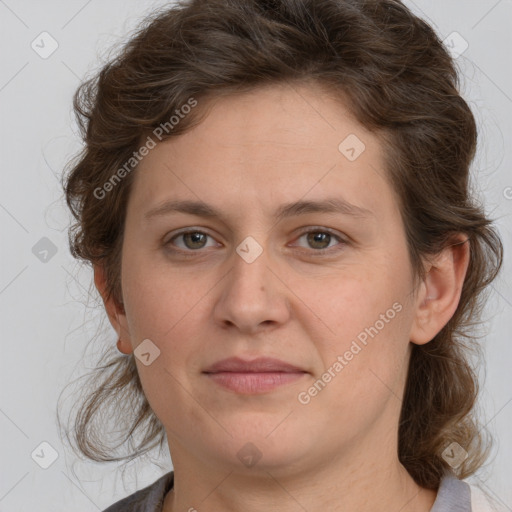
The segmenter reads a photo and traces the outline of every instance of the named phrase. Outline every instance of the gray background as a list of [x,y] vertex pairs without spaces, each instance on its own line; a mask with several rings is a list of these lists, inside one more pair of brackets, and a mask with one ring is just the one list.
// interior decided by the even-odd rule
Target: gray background
[[[1,165],[0,212],[2,244],[0,272],[0,305],[2,317],[0,421],[0,511],[97,511],[136,489],[146,485],[171,468],[168,454],[127,465],[124,473],[114,471],[116,464],[95,464],[80,460],[60,439],[55,417],[56,402],[65,385],[86,369],[85,345],[98,333],[106,333],[97,343],[116,343],[115,333],[103,319],[103,312],[91,286],[91,272],[78,266],[68,253],[66,229],[68,218],[59,184],[60,173],[70,157],[81,147],[71,109],[71,97],[82,78],[96,70],[113,44],[121,43],[144,15],[165,2],[125,0],[20,1],[0,0],[0,40],[2,49],[0,72]],[[512,51],[512,0],[417,0],[406,2],[415,12],[429,21],[457,50],[469,45],[457,61],[464,76],[463,93],[474,109],[480,129],[480,148],[474,167],[478,170],[477,189],[491,216],[496,219],[508,254],[511,248],[512,180],[512,76],[510,55]],[[502,275],[492,288],[483,329],[486,365],[482,370],[481,420],[497,439],[488,465],[478,475],[478,480],[512,511],[512,392],[510,364],[512,360],[512,293],[508,285],[512,271],[512,261],[509,256]],[[30,46],[46,30],[58,44],[57,50],[45,60]],[[37,465],[51,462],[51,449],[39,444],[49,442],[58,457],[47,470]],[[51,49],[49,36],[45,36],[45,50]]]

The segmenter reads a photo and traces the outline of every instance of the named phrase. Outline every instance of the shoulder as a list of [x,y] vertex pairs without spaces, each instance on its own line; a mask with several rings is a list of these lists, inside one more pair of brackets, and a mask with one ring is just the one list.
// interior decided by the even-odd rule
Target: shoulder
[[504,512],[505,509],[500,505],[478,486],[466,480],[460,480],[452,473],[447,471],[441,480],[436,499],[430,512]]
[[458,479],[453,473],[446,471],[440,482],[436,499],[430,512],[472,512],[471,493],[468,483]]
[[476,485],[468,483],[470,489],[472,509],[471,508],[472,512],[505,512],[506,509],[495,500],[487,493],[483,489]]
[[140,490],[113,504],[102,512],[160,512],[162,508],[164,498],[168,491],[172,488],[173,482],[173,470],[160,478],[150,485]]

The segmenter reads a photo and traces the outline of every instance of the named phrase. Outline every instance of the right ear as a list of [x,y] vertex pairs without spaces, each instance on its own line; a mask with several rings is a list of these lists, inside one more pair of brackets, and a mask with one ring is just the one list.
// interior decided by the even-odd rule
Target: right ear
[[117,346],[122,353],[129,354],[133,351],[130,341],[127,326],[126,315],[122,304],[119,304],[112,295],[108,297],[107,288],[106,273],[103,265],[97,264],[93,264],[94,276],[94,283],[103,300],[104,306],[110,322],[117,334],[119,339]]

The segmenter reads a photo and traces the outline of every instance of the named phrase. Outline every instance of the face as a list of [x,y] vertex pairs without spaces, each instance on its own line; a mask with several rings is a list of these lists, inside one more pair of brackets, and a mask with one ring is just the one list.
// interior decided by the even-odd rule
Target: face
[[[394,440],[405,381],[415,309],[412,274],[405,236],[396,197],[385,176],[383,148],[377,135],[368,131],[352,117],[347,107],[315,86],[274,86],[216,100],[204,120],[185,134],[158,144],[138,165],[128,206],[122,256],[123,309],[121,339],[134,350],[144,341],[145,363],[136,359],[145,394],[166,430],[174,465],[183,455],[208,465],[245,468],[248,455],[259,458],[258,467],[277,470],[294,463],[297,467],[318,467],[335,453],[382,450],[383,439]],[[274,358],[293,366],[293,371],[269,365],[268,370],[207,373],[216,362],[234,357],[250,362],[258,358]]]

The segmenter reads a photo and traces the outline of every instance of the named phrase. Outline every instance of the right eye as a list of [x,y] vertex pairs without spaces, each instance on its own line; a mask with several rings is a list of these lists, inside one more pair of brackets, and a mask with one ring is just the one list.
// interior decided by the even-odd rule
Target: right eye
[[[165,246],[169,246],[169,245],[178,247],[180,251],[181,250],[187,252],[194,252],[207,246],[207,239],[212,237],[206,233],[198,230],[188,230],[177,234],[168,240],[165,244]],[[181,246],[174,242],[177,240],[180,240],[184,243]]]

